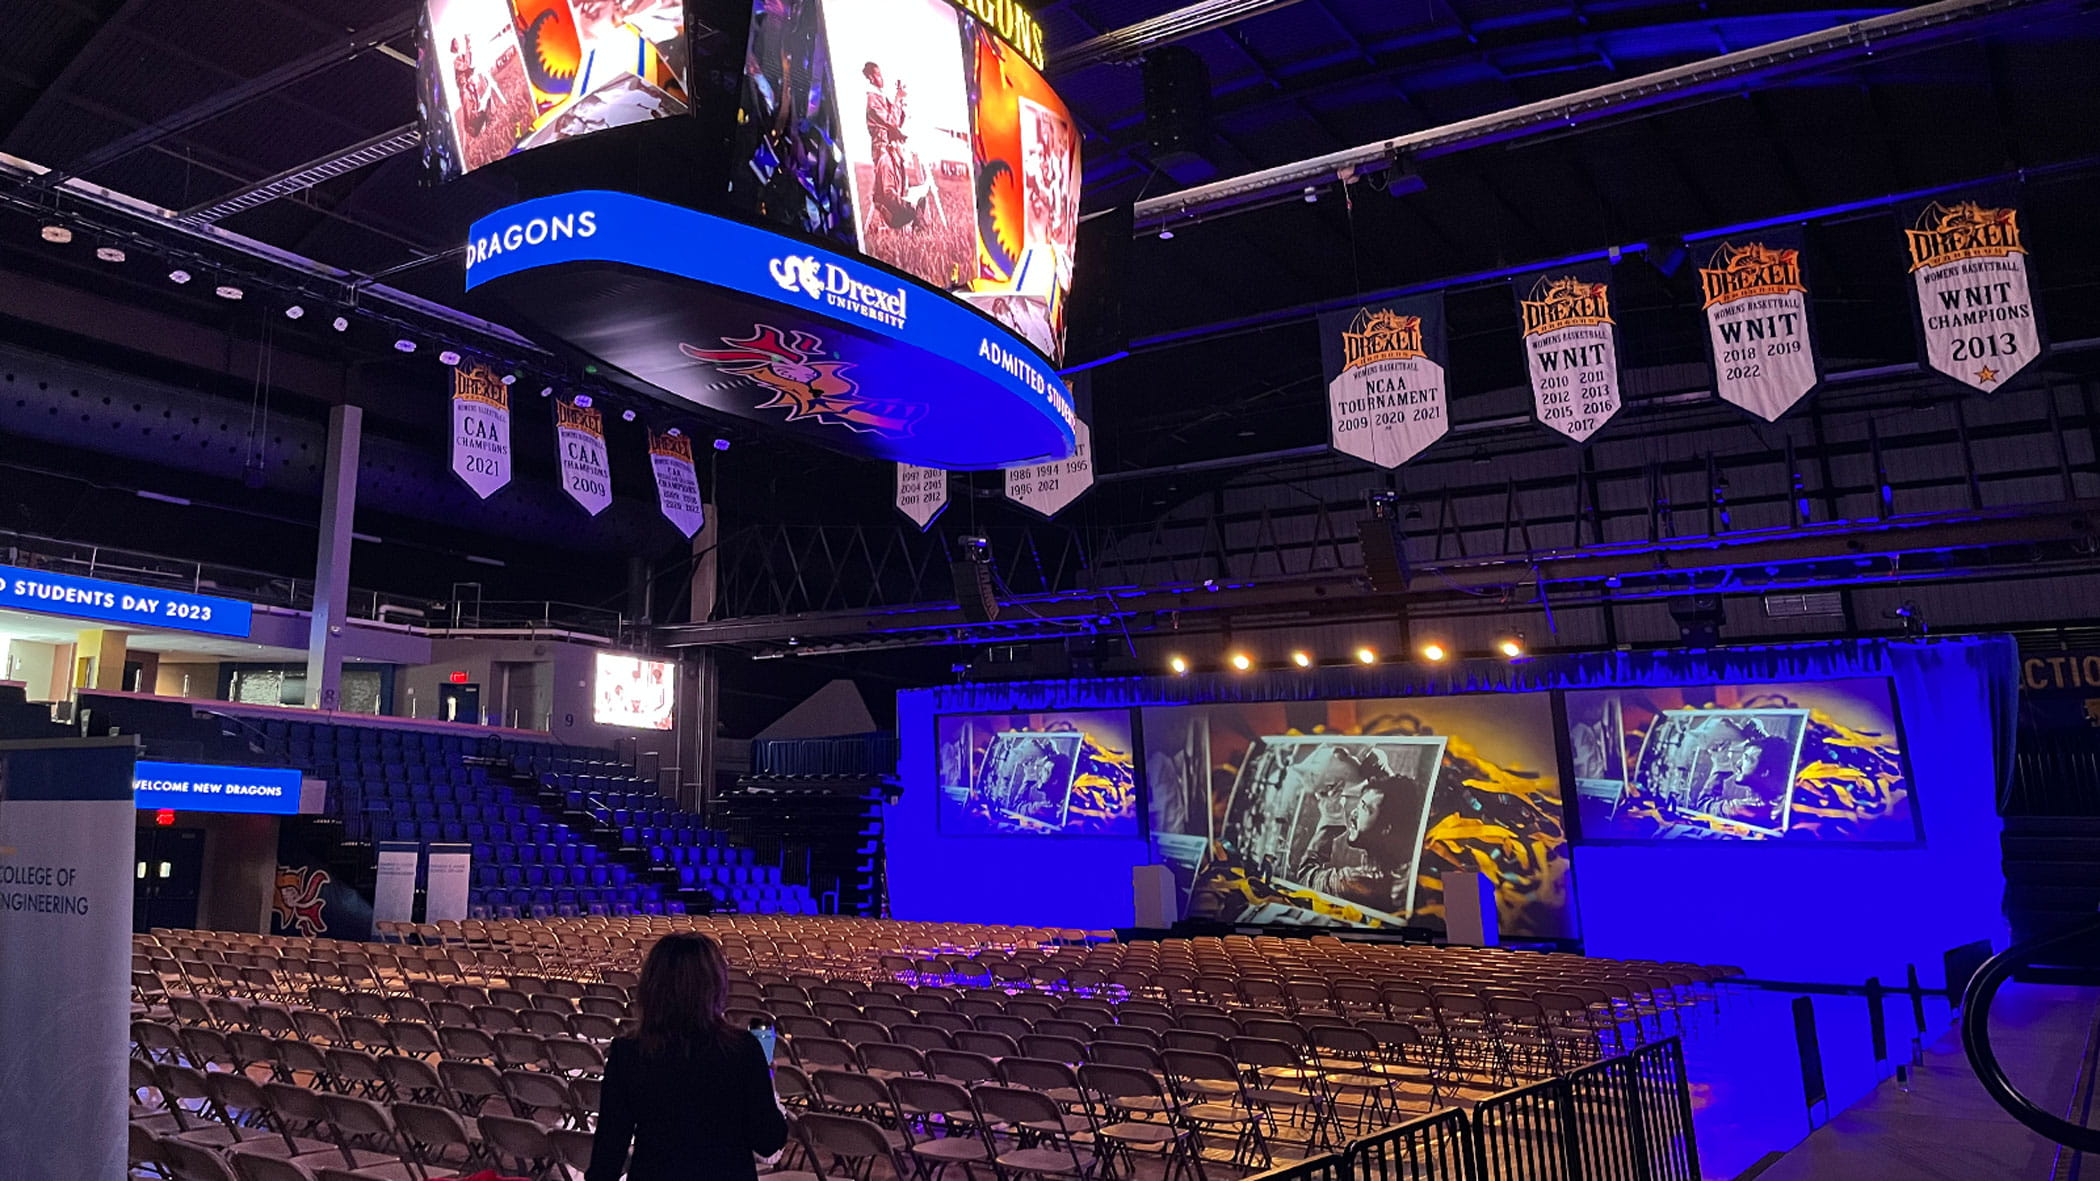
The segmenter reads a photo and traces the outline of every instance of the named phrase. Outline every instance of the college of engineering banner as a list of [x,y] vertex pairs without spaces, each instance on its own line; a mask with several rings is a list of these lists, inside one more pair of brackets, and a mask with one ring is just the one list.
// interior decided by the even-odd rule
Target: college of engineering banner
[[690,438],[674,431],[660,434],[652,430],[650,434],[650,453],[662,514],[689,539],[704,526],[704,507],[696,476]]
[[896,466],[895,507],[924,532],[949,503],[948,473],[944,470],[899,462]]
[[1609,265],[1600,262],[1557,267],[1513,279],[1537,420],[1578,442],[1585,442],[1618,413],[1622,403]]
[[451,461],[454,472],[480,497],[485,499],[511,482],[511,470],[509,389],[491,367],[479,363],[454,367]]
[[592,517],[607,509],[612,500],[609,465],[605,441],[602,412],[593,407],[557,398],[555,405],[558,452],[564,490]]
[[77,1178],[124,1176],[127,1106],[124,1066],[128,1054],[134,833],[133,773],[136,739],[130,737],[0,743],[0,1176],[13,1181],[72,1181]]
[[1698,268],[1716,389],[1720,397],[1770,422],[1778,419],[1812,391],[1820,380],[1819,365],[1810,329],[1808,297],[1800,271],[1802,236],[1796,229],[1776,229],[1715,242],[1709,260]]
[[1446,434],[1449,428],[1446,386],[1447,354],[1443,295],[1439,292],[1321,316],[1320,330],[1330,421],[1330,438],[1333,449],[1390,469],[1409,461]]
[[2044,345],[2032,292],[2018,208],[2011,203],[1972,199],[1945,203],[1937,201],[1909,207],[1904,218],[1907,254],[1914,285],[1919,329],[1926,366],[1979,390],[1996,391],[2039,356]]

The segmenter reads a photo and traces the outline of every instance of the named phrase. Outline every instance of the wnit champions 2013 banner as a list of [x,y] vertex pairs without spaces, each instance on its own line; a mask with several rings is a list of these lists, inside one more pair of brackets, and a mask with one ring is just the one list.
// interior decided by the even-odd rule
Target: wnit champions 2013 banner
[[1549,269],[1513,279],[1538,420],[1577,442],[1585,442],[1617,414],[1622,404],[1610,270],[1606,264],[1594,263]]
[[1329,314],[1320,318],[1323,361],[1329,401],[1331,445],[1337,450],[1389,469],[1409,461],[1446,434],[1449,428],[1446,377],[1447,353],[1443,295],[1436,293]]
[[1979,390],[1997,391],[2042,354],[2044,342],[2033,297],[2019,210],[2009,201],[1968,200],[1912,205],[1905,218],[1907,255],[1914,282],[1920,334],[1926,366]]
[[1770,422],[1778,419],[1812,391],[1820,379],[1820,368],[1810,329],[1808,296],[1801,272],[1802,237],[1798,230],[1774,229],[1749,237],[1727,239],[1714,244],[1707,262],[1698,268],[1716,389],[1720,397]]

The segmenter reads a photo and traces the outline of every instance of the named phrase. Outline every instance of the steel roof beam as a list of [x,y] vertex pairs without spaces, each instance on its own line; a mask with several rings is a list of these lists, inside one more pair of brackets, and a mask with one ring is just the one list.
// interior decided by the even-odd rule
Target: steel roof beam
[[1301,0],[1200,0],[1192,5],[1085,40],[1065,51],[1051,55],[1046,66],[1049,74],[1067,73],[1096,64],[1135,61],[1148,50],[1187,39],[1296,4]]

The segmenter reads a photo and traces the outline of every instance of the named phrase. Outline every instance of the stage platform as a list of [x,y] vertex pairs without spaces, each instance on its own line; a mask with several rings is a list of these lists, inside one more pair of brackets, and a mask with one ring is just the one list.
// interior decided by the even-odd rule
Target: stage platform
[[[1957,1030],[1938,1007],[1929,1016],[1937,1035],[1904,1087],[1891,1076],[1873,1083],[1862,999],[1817,997],[1819,1026],[1833,1100],[1833,1117],[1806,1138],[1790,1025],[1782,1025],[1791,996],[1768,994],[1742,998],[1712,1037],[1691,1040],[1695,1080],[1728,1080],[1694,1088],[1704,1175],[1717,1181],[1745,1176],[1768,1152],[1784,1150],[1786,1155],[1754,1175],[1761,1181],[1863,1181],[1884,1176],[1929,1181],[2046,1181],[2058,1165],[2056,1146],[2021,1126],[1992,1102],[1969,1069]],[[2100,1012],[2100,988],[2012,984],[2003,990],[1993,1008],[1993,1041],[2013,1082],[2046,1108],[2062,1114],[2070,1108]],[[1890,998],[1891,1053],[1906,1061],[1909,1025],[1907,1003]],[[1770,1039],[1785,1038],[1784,1069],[1775,1063]]]

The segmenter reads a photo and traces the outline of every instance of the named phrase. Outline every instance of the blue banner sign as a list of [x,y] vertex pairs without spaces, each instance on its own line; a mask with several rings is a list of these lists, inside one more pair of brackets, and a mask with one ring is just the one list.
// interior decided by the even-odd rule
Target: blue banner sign
[[242,601],[0,565],[0,607],[121,624],[142,629],[182,631],[241,638],[251,635],[252,605]]
[[530,200],[475,221],[467,248],[466,287],[490,287],[565,342],[682,400],[786,428],[838,450],[952,470],[992,468],[1069,458],[1074,452],[1076,418],[1068,388],[1050,362],[1012,330],[938,289],[866,260],[733,220],[616,192],[589,190]]
[[138,810],[161,810],[292,815],[300,811],[302,774],[296,769],[165,762],[139,760],[134,771],[134,801]]

